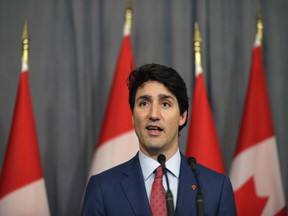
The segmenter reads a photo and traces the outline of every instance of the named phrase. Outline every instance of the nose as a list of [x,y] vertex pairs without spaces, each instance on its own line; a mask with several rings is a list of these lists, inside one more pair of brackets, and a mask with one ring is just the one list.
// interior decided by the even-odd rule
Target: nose
[[160,119],[159,116],[159,106],[158,108],[157,104],[153,104],[150,108],[149,113],[149,120],[154,121],[158,121]]

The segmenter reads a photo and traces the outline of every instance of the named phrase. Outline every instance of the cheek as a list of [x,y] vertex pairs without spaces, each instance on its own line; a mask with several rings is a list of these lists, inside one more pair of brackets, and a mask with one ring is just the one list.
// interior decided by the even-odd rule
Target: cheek
[[146,110],[136,109],[135,109],[132,116],[133,122],[135,122],[135,125],[138,121],[138,123],[144,120],[145,120],[146,116],[147,116],[147,112]]
[[132,120],[134,127],[135,127],[139,126],[143,120],[142,119],[140,115],[134,115],[132,116]]
[[177,115],[173,116],[175,117],[169,118],[169,121],[167,121],[167,126],[171,128],[171,130],[177,130],[180,128],[178,127],[182,125],[185,123],[185,119],[183,119],[180,115],[180,118],[178,113]]

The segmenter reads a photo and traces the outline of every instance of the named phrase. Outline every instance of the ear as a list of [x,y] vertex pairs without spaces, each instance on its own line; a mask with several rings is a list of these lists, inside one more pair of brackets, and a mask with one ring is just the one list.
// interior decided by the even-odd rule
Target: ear
[[179,122],[179,126],[181,126],[186,122],[187,116],[187,111],[185,111],[181,116],[180,114]]
[[132,123],[134,126],[134,117],[132,113]]

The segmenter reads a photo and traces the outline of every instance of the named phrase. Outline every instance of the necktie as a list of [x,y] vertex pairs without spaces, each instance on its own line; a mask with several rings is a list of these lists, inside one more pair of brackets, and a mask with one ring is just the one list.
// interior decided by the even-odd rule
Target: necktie
[[163,171],[161,166],[157,167],[154,181],[152,185],[152,187],[150,199],[150,205],[152,212],[153,216],[167,216],[166,196],[166,193],[164,188],[162,182]]

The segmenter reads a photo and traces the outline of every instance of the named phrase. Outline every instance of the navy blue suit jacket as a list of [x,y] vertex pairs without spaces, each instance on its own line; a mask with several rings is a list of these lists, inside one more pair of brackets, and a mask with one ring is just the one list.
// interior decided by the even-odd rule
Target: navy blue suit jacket
[[[91,177],[87,186],[82,212],[82,216],[130,216],[137,215],[148,216],[152,215],[145,187],[139,160],[138,154],[127,162],[99,174]],[[204,198],[205,215],[210,216],[232,216],[236,215],[236,211],[232,187],[228,177],[213,171],[201,165],[197,164],[197,172],[201,188]],[[183,154],[181,154],[181,162],[177,203],[175,211],[175,216],[196,216],[196,198],[197,188],[191,186],[196,184],[195,177]]]

